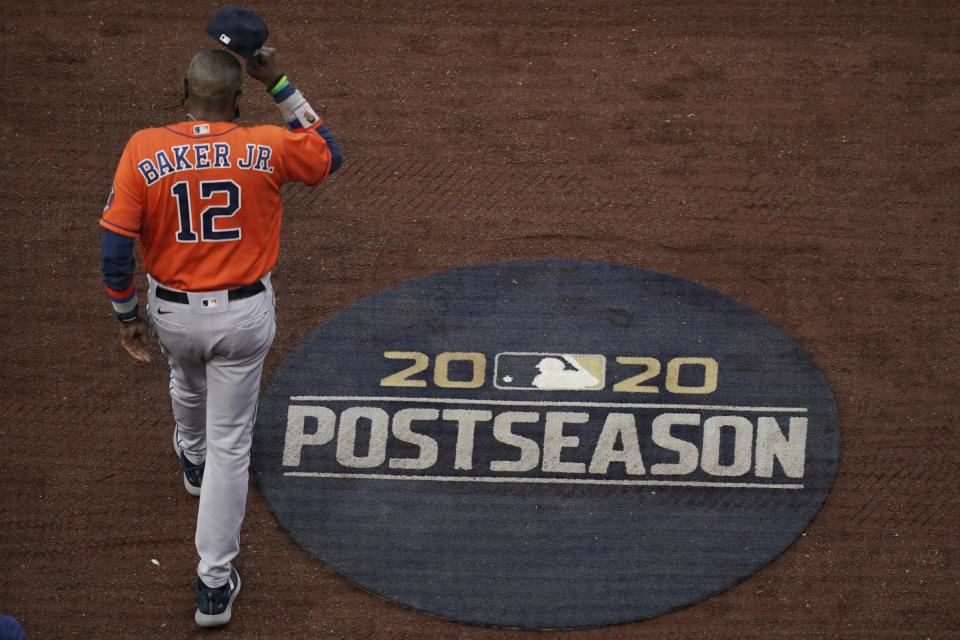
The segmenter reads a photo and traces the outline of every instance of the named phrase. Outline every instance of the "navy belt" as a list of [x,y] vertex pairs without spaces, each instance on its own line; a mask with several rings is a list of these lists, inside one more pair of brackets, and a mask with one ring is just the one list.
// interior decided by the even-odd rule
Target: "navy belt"
[[[228,300],[233,301],[247,298],[262,292],[266,289],[262,281],[258,280],[253,283],[236,288],[228,291]],[[171,302],[185,304],[190,303],[186,292],[170,290],[157,284],[155,293],[156,297]]]

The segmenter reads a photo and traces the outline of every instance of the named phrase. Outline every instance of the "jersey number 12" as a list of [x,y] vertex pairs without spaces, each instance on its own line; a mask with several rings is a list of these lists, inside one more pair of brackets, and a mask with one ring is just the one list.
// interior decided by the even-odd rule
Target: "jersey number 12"
[[208,200],[221,193],[227,194],[227,202],[223,205],[208,205],[200,215],[201,226],[199,238],[193,226],[192,213],[188,182],[182,181],[172,185],[171,192],[177,199],[179,226],[177,241],[181,243],[212,242],[225,242],[241,240],[241,231],[240,227],[230,228],[215,228],[215,219],[219,217],[231,217],[239,210],[241,203],[241,190],[239,185],[231,180],[199,182],[201,200]]

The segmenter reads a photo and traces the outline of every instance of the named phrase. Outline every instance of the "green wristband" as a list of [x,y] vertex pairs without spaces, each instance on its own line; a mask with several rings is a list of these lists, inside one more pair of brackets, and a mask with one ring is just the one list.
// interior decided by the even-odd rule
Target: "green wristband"
[[282,74],[275,79],[273,83],[270,84],[271,88],[267,91],[272,95],[276,93],[283,88],[283,87],[288,81],[286,74]]

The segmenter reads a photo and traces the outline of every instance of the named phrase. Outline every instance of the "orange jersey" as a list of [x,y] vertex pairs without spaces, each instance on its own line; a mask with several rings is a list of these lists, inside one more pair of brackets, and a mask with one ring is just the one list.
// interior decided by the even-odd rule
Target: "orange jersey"
[[99,223],[106,229],[131,237],[139,237],[144,269],[159,282],[175,289],[194,291],[229,289],[251,283],[271,271],[278,257],[282,212],[280,186],[295,180],[315,187],[329,175],[332,157],[326,142],[315,130],[295,132],[273,125],[243,127],[227,122],[186,122],[138,131],[130,138],[119,161],[109,202]]

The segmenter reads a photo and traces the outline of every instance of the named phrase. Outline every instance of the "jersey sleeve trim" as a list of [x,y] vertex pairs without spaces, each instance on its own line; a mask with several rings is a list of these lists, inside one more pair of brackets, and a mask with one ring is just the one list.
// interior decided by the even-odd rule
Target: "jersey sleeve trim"
[[329,154],[327,154],[327,159],[326,166],[322,175],[319,179],[314,182],[306,183],[308,187],[315,187],[319,185],[325,181],[329,176],[331,172],[332,160],[332,156]]
[[139,237],[139,231],[126,228],[109,221],[101,217],[99,224],[106,229],[130,237]]
[[314,131],[322,137],[326,141],[331,157],[329,172],[330,175],[339,169],[343,162],[343,154],[336,140],[331,132],[327,129],[325,125],[321,124]]

